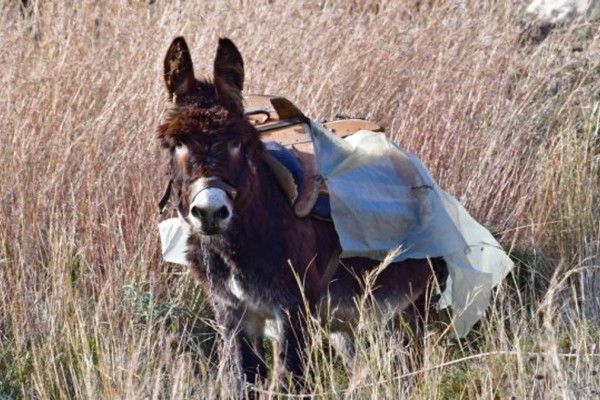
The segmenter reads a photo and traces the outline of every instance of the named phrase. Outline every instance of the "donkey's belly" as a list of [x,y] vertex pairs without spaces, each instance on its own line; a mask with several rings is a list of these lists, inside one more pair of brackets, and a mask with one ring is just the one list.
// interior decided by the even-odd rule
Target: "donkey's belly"
[[345,294],[341,295],[330,292],[328,296],[322,298],[317,309],[319,318],[331,333],[350,333],[356,328],[360,317],[366,313],[376,320],[386,323],[404,314],[411,306],[421,293],[403,294],[392,294],[388,293],[384,294],[359,292],[352,295]]

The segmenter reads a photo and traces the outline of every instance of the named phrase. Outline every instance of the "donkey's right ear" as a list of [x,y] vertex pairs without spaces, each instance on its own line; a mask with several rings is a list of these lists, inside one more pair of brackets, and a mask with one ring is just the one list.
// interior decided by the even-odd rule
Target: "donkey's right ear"
[[174,101],[178,98],[182,98],[191,93],[194,87],[195,79],[193,69],[193,65],[189,49],[183,37],[176,37],[173,41],[168,50],[164,61],[164,77],[170,100]]

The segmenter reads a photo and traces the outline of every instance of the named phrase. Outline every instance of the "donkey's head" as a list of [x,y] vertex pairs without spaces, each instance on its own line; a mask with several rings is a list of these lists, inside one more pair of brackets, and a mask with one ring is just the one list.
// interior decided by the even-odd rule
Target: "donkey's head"
[[234,214],[234,206],[243,189],[248,187],[252,177],[256,172],[253,162],[262,148],[257,132],[244,118],[242,95],[244,76],[243,60],[235,45],[228,39],[220,39],[215,60],[212,82],[208,80],[197,80],[194,75],[192,62],[188,46],[183,38],[179,37],[172,42],[164,60],[164,73],[170,104],[158,129],[158,136],[163,146],[169,150],[171,155],[171,175],[173,188],[176,195],[178,212],[191,226],[194,234],[211,235],[227,232]]

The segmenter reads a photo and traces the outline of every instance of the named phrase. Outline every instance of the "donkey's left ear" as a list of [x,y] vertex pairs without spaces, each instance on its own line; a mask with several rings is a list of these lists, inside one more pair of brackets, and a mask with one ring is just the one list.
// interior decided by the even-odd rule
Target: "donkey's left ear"
[[189,49],[183,37],[176,37],[173,41],[165,57],[164,64],[164,76],[165,82],[169,95],[169,99],[173,100],[179,97],[182,98],[192,93],[194,89],[195,80],[192,61]]
[[232,41],[226,38],[220,38],[216,56],[214,63],[214,83],[220,100],[222,101],[236,112],[243,114],[243,97],[242,93],[244,81],[244,68],[242,56]]

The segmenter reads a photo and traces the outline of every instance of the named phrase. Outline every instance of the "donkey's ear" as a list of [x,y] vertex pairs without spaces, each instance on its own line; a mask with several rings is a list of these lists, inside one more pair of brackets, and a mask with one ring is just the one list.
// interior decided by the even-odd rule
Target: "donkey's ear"
[[176,37],[173,41],[165,57],[164,64],[164,77],[166,86],[171,100],[178,97],[184,97],[192,92],[195,80],[192,61],[189,49],[183,37]]
[[244,81],[244,68],[242,56],[232,41],[226,38],[220,38],[216,56],[214,63],[214,83],[220,100],[242,115],[243,112],[243,98],[242,93]]

